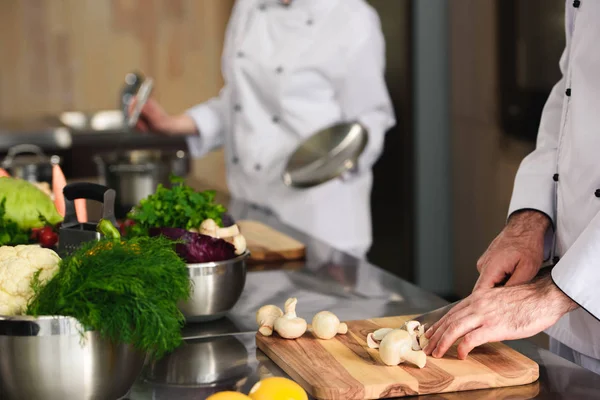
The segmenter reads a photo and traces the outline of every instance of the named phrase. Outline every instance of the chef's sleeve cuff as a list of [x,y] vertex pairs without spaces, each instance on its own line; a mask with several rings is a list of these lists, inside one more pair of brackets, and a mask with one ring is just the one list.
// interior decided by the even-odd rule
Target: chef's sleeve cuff
[[554,282],[564,293],[580,306],[596,318],[600,320],[600,292],[598,289],[600,286],[600,265],[598,262],[600,255],[600,213],[592,220],[592,221],[576,241],[563,256],[553,269],[551,275]]
[[536,210],[546,215],[550,220],[553,227],[555,226],[555,214],[554,210],[555,196],[554,183],[551,176],[549,177],[545,174],[522,172],[517,173],[515,185],[509,208],[508,217],[516,212],[526,210]]
[[195,157],[200,157],[222,145],[223,139],[224,124],[220,113],[208,102],[194,106],[187,110],[186,114],[192,118],[197,127],[199,135],[189,136],[186,139],[190,152]]
[[547,216],[551,223],[551,227],[547,230],[544,240],[544,262],[550,258],[554,241],[555,219],[555,182],[553,178],[553,171],[555,167],[555,152],[551,150],[536,150],[524,159],[520,166],[515,179],[514,188],[509,208],[508,219],[516,212],[530,210],[537,211]]

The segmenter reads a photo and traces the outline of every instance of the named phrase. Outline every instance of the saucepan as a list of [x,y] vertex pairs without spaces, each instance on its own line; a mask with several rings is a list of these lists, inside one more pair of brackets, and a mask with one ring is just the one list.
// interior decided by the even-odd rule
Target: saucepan
[[357,167],[358,160],[368,143],[368,130],[358,122],[347,122],[333,125],[315,133],[302,142],[289,158],[285,167],[282,177],[284,184],[291,187],[300,188],[310,188],[324,183],[341,176]]

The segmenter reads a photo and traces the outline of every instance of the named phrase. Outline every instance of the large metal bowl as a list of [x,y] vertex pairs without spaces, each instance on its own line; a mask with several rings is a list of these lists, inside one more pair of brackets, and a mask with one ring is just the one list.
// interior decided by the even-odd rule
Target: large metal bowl
[[248,250],[245,253],[229,260],[215,262],[191,264],[187,265],[190,279],[193,285],[191,298],[185,302],[179,303],[179,308],[189,322],[198,322],[215,320],[224,316],[238,301],[243,291],[246,281],[246,261],[250,254]]
[[22,316],[20,317],[0,317],[0,399],[5,400],[43,399],[48,400],[113,400],[121,398],[126,395],[142,371],[146,360],[146,355],[138,352],[128,345],[110,343],[93,330],[85,332],[77,320],[69,317],[53,316],[35,318]]

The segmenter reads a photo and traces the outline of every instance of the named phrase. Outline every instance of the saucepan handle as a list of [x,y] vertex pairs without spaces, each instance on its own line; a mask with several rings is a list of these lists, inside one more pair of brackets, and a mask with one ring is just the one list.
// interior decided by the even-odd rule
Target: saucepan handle
[[111,189],[105,186],[99,184],[84,182],[78,182],[69,184],[64,187],[63,192],[66,200],[73,201],[77,199],[85,199],[94,200],[99,202],[104,203],[105,197],[105,193]]
[[63,190],[66,208],[65,223],[77,222],[76,211],[74,205],[74,200],[79,199],[86,199],[98,201],[103,204],[103,218],[109,220],[116,225],[114,210],[116,195],[115,190],[99,184],[84,182],[79,182],[66,185]]

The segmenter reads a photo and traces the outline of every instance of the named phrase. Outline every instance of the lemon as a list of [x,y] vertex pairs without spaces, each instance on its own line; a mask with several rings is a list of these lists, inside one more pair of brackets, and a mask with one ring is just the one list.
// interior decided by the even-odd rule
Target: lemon
[[224,391],[222,392],[218,392],[213,394],[206,399],[207,400],[247,400],[251,399],[251,398],[244,394],[238,392],[232,391]]
[[252,400],[308,400],[308,396],[305,390],[297,383],[287,378],[281,377],[268,377],[256,383],[250,391],[249,396]]

